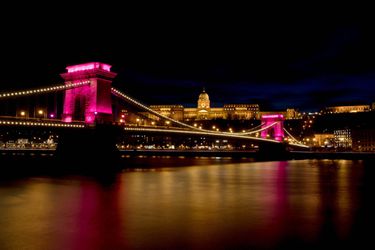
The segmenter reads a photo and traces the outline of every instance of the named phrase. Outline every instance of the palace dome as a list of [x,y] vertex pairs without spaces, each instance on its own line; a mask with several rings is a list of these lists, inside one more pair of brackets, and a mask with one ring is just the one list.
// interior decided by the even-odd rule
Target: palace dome
[[205,91],[205,89],[203,89],[203,90],[200,94],[198,100],[198,108],[210,108],[210,103],[209,96]]
[[204,89],[202,93],[200,93],[199,98],[199,100],[209,101],[209,96],[205,91]]

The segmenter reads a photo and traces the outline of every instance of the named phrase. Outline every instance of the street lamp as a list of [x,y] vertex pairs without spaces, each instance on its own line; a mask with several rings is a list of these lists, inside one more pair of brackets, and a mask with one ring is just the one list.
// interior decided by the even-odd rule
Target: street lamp
[[26,114],[26,112],[25,111],[21,111],[20,114],[23,118]]

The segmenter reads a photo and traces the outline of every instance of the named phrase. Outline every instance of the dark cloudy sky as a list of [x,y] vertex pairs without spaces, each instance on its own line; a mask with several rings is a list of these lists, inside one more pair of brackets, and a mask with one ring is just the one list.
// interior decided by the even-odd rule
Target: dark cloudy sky
[[293,107],[303,110],[318,110],[325,106],[340,104],[370,103],[375,100],[375,48],[374,23],[367,19],[348,12],[322,12],[297,11],[289,13],[276,10],[259,13],[255,10],[222,10],[199,11],[181,8],[174,10],[154,11],[152,7],[138,8],[135,14],[131,8],[124,8],[119,11],[114,8],[98,8],[93,12],[68,7],[61,11],[30,12],[26,9],[15,11],[11,17],[1,17],[1,69],[0,90],[28,88],[53,84],[62,82],[59,73],[65,72],[65,66],[92,61],[100,61],[113,65],[112,69],[119,74],[112,84],[147,104],[183,104],[187,106],[196,106],[197,97],[204,86],[209,94],[212,105],[217,106],[227,103],[260,103],[264,109],[282,109]]

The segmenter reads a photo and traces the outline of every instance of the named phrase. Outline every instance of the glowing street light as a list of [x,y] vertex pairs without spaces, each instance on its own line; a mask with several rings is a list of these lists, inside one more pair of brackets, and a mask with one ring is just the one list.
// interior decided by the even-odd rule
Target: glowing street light
[[26,112],[25,111],[21,111],[20,114],[21,116],[25,116],[26,114]]
[[38,110],[38,114],[41,115],[45,114],[44,113],[44,111],[42,110]]

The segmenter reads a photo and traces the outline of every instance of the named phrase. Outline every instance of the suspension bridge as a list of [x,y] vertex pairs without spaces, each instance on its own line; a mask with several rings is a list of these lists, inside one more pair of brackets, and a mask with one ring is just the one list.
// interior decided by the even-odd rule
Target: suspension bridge
[[[214,131],[198,127],[162,114],[152,109],[142,102],[128,95],[123,91],[112,87],[112,82],[116,75],[111,69],[111,65],[96,62],[82,64],[66,67],[67,72],[60,74],[65,81],[61,84],[30,89],[4,92],[0,93],[0,104],[7,107],[12,103],[16,105],[0,115],[0,127],[4,132],[8,129],[19,130],[32,130],[64,131],[59,140],[59,144],[64,144],[65,149],[79,150],[76,145],[85,145],[95,152],[107,150],[103,147],[113,147],[116,143],[115,138],[107,139],[110,135],[109,130],[117,132],[111,134],[115,137],[121,137],[124,142],[136,135],[168,137],[175,137],[184,142],[192,138],[209,138],[213,140],[218,139],[253,143],[265,148],[275,145],[296,149],[309,148],[291,135],[283,126],[284,118],[281,114],[262,115],[260,126],[249,128],[241,132],[230,132]],[[52,110],[46,107],[24,108],[22,99],[35,99],[62,94],[62,107],[58,108],[54,107]],[[140,119],[146,120],[147,124],[139,124],[125,121]],[[56,99],[53,104],[58,105]],[[67,150],[73,154],[73,150]],[[123,112],[125,106],[126,113]]]

